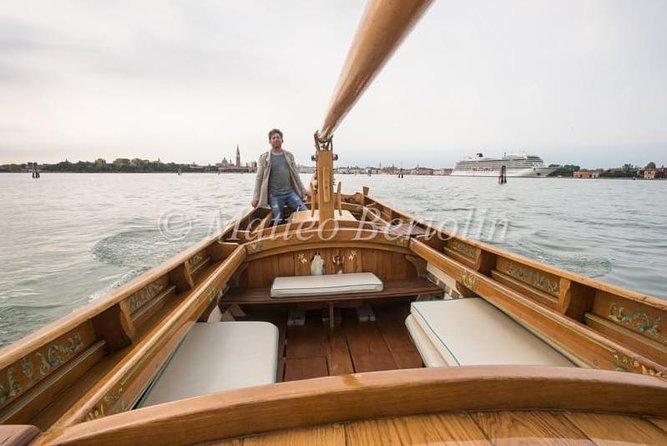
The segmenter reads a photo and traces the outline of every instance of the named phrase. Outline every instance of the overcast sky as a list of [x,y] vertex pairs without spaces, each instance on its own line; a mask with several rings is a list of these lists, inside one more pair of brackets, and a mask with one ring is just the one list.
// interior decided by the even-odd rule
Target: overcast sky
[[[245,163],[267,149],[267,130],[277,126],[285,132],[285,147],[295,152],[298,161],[307,163],[313,150],[312,135],[320,124],[366,2],[359,0],[237,1],[189,0],[178,1],[26,0],[0,2],[0,163],[29,161],[50,162],[136,157],[181,162],[214,163],[233,156],[238,143]],[[448,166],[477,151],[490,155],[525,152],[541,156],[546,163],[576,163],[588,168],[667,161],[667,0],[557,0],[451,1],[437,0],[337,131],[334,142],[340,165],[361,164]]]

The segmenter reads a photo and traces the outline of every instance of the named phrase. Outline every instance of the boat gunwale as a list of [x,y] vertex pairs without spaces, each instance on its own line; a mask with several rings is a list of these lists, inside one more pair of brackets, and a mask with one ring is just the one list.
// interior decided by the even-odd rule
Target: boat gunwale
[[36,444],[122,444],[136,438],[168,444],[199,443],[300,427],[372,418],[412,415],[435,412],[517,410],[571,411],[658,417],[667,417],[667,383],[655,377],[601,370],[534,366],[499,366],[495,365],[410,369],[352,374],[273,384],[228,391],[157,405],[49,431],[39,438]]
[[[667,301],[662,299],[616,285],[606,283],[596,279],[587,277],[561,268],[534,260],[519,254],[489,245],[483,242],[446,231],[408,213],[373,197],[369,195],[364,195],[364,198],[390,209],[402,217],[412,219],[415,223],[423,225],[433,230],[442,233],[448,237],[444,240],[452,239],[456,239],[464,242],[496,255],[504,257],[508,259],[516,261],[525,265],[575,282],[631,300],[656,307],[667,312]],[[428,241],[422,237],[418,236],[416,238],[421,241]]]
[[[151,268],[109,294],[93,301],[75,310],[71,313],[55,320],[20,339],[0,348],[0,370],[9,366],[26,355],[85,323],[112,307],[120,303],[134,293],[140,290],[185,262],[198,252],[205,249],[215,243],[222,241],[224,236],[239,222],[253,214],[253,209],[242,217],[229,224],[218,233],[203,239],[192,246],[157,265]],[[243,246],[242,242],[238,243],[239,247]]]

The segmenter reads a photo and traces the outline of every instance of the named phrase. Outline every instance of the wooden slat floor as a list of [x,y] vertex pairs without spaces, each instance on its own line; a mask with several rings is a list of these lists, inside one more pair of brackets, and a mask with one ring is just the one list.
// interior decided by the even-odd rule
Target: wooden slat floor
[[225,445],[258,445],[281,444],[301,445],[320,444],[348,446],[357,445],[422,445],[426,444],[507,445],[523,444],[530,445],[662,445],[667,444],[667,432],[660,427],[664,419],[657,420],[626,416],[563,412],[531,411],[522,412],[500,411],[499,412],[441,413],[363,420],[293,429],[223,441],[216,444]]
[[331,330],[322,320],[323,313],[319,310],[306,310],[306,324],[300,327],[294,326],[287,327],[287,311],[266,311],[250,313],[246,319],[270,321],[280,328],[280,344],[278,381],[289,381],[360,372],[422,367],[422,361],[412,342],[403,322],[409,313],[409,302],[377,304],[372,306],[376,318],[375,322],[359,322],[355,308],[345,308],[336,310],[341,316],[341,323]]

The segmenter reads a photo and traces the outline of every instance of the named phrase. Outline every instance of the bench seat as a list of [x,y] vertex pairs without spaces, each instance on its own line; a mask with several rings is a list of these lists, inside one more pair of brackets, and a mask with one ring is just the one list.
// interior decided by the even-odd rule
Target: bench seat
[[318,302],[330,303],[361,302],[375,300],[398,299],[412,299],[416,296],[443,296],[443,290],[436,285],[422,278],[416,278],[388,281],[384,281],[382,291],[321,295],[271,298],[270,288],[232,288],[220,299],[220,306],[225,307],[233,304],[242,305],[277,305],[290,303],[295,304]]
[[316,275],[281,277],[276,277],[273,282],[271,289],[271,298],[325,295],[346,294],[352,294],[370,292],[379,292],[383,290],[383,283],[375,274],[368,272],[362,272],[360,273],[330,274],[326,275]]
[[195,323],[192,328],[139,404],[139,408],[215,392],[276,382],[278,358],[278,328],[271,323],[251,321],[225,321],[227,322]]
[[406,321],[407,328],[426,366],[459,365],[524,365],[575,366],[572,362],[560,353],[482,298],[465,298],[460,299],[420,302],[412,302],[411,312]]

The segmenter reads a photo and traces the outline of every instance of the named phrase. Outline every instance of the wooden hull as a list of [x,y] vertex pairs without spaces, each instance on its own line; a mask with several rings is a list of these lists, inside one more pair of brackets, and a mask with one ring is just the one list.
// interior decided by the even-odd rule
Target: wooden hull
[[[515,417],[514,410],[536,409],[537,417],[562,418],[553,410],[607,412],[635,417],[665,417],[667,390],[664,379],[667,365],[666,339],[659,326],[667,315],[667,307],[663,301],[548,266],[484,244],[446,233],[361,193],[342,197],[342,207],[355,217],[326,227],[283,225],[268,228],[265,211],[255,210],[213,237],[152,270],[108,296],[0,351],[0,415],[5,424],[30,424],[44,432],[36,439],[42,444],[132,443],[137,435],[160,443],[183,444],[259,434],[272,430],[300,428],[355,419],[361,424],[345,424],[355,432],[366,418],[415,416],[424,413],[494,410],[501,419]],[[576,361],[581,367],[633,373],[604,372],[600,370],[505,367],[398,370],[292,382],[215,394],[138,410],[132,409],[195,321],[204,320],[215,306],[239,305],[270,312],[276,307],[331,308],[446,294],[451,297],[479,296],[496,306],[537,336]],[[266,290],[275,276],[311,274],[307,260],[316,252],[329,259],[337,255],[344,257],[343,272],[372,271],[387,284],[383,295],[307,297],[275,303]],[[478,391],[454,397],[432,397],[451,393],[462,382]],[[641,419],[627,422],[659,429],[665,422]],[[301,406],[291,419],[282,413]],[[333,263],[326,261],[326,273],[334,273]],[[164,426],[180,426],[180,436]],[[536,392],[524,390],[532,384]]]

